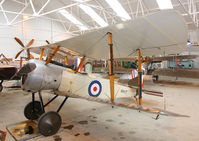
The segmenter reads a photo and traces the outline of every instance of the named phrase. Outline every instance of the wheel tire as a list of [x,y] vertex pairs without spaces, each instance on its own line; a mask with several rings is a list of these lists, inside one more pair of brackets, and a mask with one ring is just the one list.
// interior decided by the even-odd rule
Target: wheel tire
[[24,114],[27,119],[31,120],[35,120],[39,118],[43,113],[40,102],[39,101],[35,101],[34,104],[34,113],[33,110],[33,102],[31,102],[28,104],[26,106],[24,110]]
[[56,112],[52,111],[45,113],[42,115],[41,116],[38,121],[38,129],[40,133],[44,136],[50,136],[56,134],[59,129],[60,129],[62,122],[61,116]]
[[0,84],[0,92],[2,92],[3,88],[2,84],[1,86]]

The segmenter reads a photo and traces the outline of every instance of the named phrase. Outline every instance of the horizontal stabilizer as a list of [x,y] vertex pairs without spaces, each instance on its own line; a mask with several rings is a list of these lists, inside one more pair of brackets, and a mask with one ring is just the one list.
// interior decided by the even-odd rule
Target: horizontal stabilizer
[[186,115],[177,114],[172,112],[165,111],[157,108],[152,108],[148,107],[140,106],[135,103],[130,103],[132,104],[127,103],[115,102],[113,103],[109,100],[98,98],[93,97],[85,96],[74,94],[68,93],[57,91],[55,91],[55,95],[56,94],[64,96],[68,96],[68,97],[84,99],[90,101],[94,101],[100,103],[113,105],[117,106],[131,109],[141,111],[147,112],[159,115],[171,116],[180,117],[190,117]]
[[[117,81],[120,83],[124,85],[126,85],[133,88],[138,89],[138,77],[136,77],[132,79],[124,79],[124,76],[121,80],[121,78]],[[144,87],[142,90],[144,93],[144,94],[148,94],[149,95],[163,97],[163,92],[149,89],[147,87],[147,89]],[[148,75],[143,75],[144,81],[145,86],[148,85],[151,86],[149,85],[153,84],[152,79],[152,77]],[[126,73],[125,75],[127,76]],[[142,83],[143,85],[143,82]]]

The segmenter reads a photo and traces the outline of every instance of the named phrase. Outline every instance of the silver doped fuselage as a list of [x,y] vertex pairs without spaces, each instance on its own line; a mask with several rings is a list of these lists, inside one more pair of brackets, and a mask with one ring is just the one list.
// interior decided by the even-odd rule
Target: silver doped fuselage
[[[74,94],[81,96],[96,97],[105,99],[109,99],[110,95],[110,83],[109,79],[107,79],[97,76],[90,74],[87,75],[77,74],[71,72],[66,68],[57,65],[51,64],[45,65],[45,62],[37,60],[30,60],[29,63],[34,63],[36,64],[36,68],[32,71],[26,75],[25,74],[22,78],[22,86],[23,90],[33,92],[37,92],[43,90],[57,90],[60,92],[65,93],[61,95]],[[115,98],[122,97],[132,97],[135,92],[135,89],[130,88],[130,87],[122,85],[116,82],[115,83],[115,91],[117,92]]]

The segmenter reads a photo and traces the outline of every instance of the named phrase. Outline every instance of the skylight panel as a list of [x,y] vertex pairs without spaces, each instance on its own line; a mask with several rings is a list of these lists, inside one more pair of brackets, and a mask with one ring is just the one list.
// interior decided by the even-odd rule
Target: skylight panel
[[106,1],[109,5],[116,13],[121,19],[123,21],[130,20],[131,18],[129,15],[122,6],[119,2],[118,0],[106,0]]
[[84,25],[71,14],[67,11],[65,10],[60,10],[59,13],[61,14],[66,18],[76,25],[80,30],[88,30],[88,27]]
[[108,26],[108,25],[95,11],[90,7],[83,4],[79,4],[78,6],[87,14],[95,21],[102,27]]
[[156,0],[158,5],[160,9],[173,9],[173,4],[172,6],[171,0]]

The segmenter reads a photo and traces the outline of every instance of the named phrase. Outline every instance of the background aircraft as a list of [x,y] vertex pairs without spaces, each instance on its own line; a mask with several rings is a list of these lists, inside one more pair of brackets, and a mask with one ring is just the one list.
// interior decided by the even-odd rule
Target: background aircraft
[[[154,57],[145,57],[143,60],[143,65],[142,63],[143,69],[143,73],[146,75],[152,75],[153,79],[157,81],[159,75],[166,76],[178,77],[195,78],[199,78],[198,74],[199,72],[199,70],[198,69],[194,69],[192,68],[193,64],[189,63],[188,65],[188,62],[191,62],[192,59],[195,59],[199,56],[197,55],[168,55],[170,56]],[[132,71],[132,69],[137,69],[137,58],[115,58],[116,61],[120,61],[124,62],[122,65],[123,68],[119,67],[116,70],[117,73],[128,73]],[[165,61],[164,62],[164,63],[161,62]]]
[[[2,84],[4,80],[10,80],[13,75],[17,72],[17,68],[14,66],[8,65],[11,60],[6,58],[2,53],[0,56],[1,57],[3,57],[0,61],[2,64],[0,66],[0,93],[3,89],[3,85]],[[5,64],[6,62],[6,66]],[[17,79],[16,77],[15,79]]]
[[[14,75],[17,71],[17,68],[13,66],[7,65],[0,65],[0,81],[1,79],[0,86],[0,93],[3,89],[3,85],[2,84],[4,80],[10,80]],[[14,78],[11,80],[18,80],[21,78]]]

